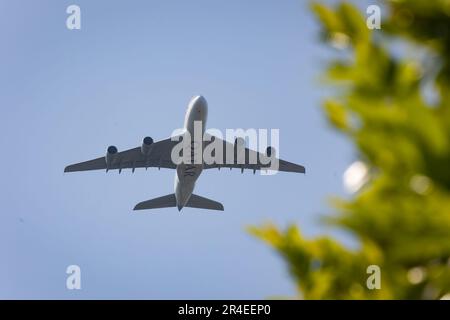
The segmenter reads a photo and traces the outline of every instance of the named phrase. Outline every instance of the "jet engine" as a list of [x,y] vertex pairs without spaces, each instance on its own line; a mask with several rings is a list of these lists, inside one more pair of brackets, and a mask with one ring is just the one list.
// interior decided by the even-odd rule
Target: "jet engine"
[[147,155],[149,154],[153,143],[154,142],[152,138],[147,136],[147,137],[144,138],[142,143],[141,150],[142,154]]
[[241,137],[237,137],[236,139],[235,137],[235,146],[239,146],[241,147],[245,145],[245,139]]
[[107,148],[106,159],[107,168],[109,168],[114,160],[118,151],[117,147],[113,146],[110,146]]
[[269,146],[269,147],[266,148],[266,156],[270,158],[271,157],[273,156],[271,155],[275,156],[275,153],[276,151],[274,147]]

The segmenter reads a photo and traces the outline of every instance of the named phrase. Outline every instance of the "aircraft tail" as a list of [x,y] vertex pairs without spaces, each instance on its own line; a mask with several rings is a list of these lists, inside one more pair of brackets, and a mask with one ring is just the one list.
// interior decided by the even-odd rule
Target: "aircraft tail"
[[145,201],[138,203],[134,208],[134,210],[155,209],[159,208],[176,207],[176,201],[175,194],[170,194],[165,196],[164,196]]
[[[138,203],[134,208],[134,210],[156,209],[158,208],[177,207],[175,194],[170,194],[168,195],[149,200]],[[189,207],[202,209],[217,210],[222,211],[225,209],[221,203],[193,194],[192,194],[188,202],[184,207]]]
[[186,203],[186,207],[198,208],[203,209],[217,210],[221,211],[225,210],[222,204],[216,201],[212,200],[193,194],[192,194],[187,204]]

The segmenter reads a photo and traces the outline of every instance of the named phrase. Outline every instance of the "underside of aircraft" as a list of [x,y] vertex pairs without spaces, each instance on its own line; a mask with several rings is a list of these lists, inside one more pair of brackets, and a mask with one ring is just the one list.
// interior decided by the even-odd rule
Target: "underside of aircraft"
[[[203,170],[227,168],[231,169],[250,170],[254,173],[258,170],[267,170],[271,168],[271,162],[267,163],[265,159],[270,158],[277,161],[277,171],[305,173],[305,169],[303,166],[276,158],[272,147],[268,147],[264,154],[245,147],[240,148],[241,152],[237,152],[238,138],[234,144],[223,140],[215,136],[206,139],[202,139],[202,143],[191,149],[192,154],[203,151],[211,143],[218,145],[223,151],[219,161],[208,163],[204,161],[200,163],[189,163],[174,161],[173,150],[185,137],[182,133],[178,140],[173,137],[158,141],[154,141],[151,137],[145,137],[141,146],[120,152],[114,145],[107,148],[106,156],[99,157],[95,159],[70,165],[65,168],[64,172],[73,172],[95,170],[119,170],[119,174],[123,169],[131,169],[133,173],[136,168],[147,168],[152,167],[172,169],[176,170],[175,179],[175,193],[138,203],[133,210],[153,209],[171,207],[177,207],[179,211],[184,207],[224,211],[224,207],[221,203],[193,194],[196,181]],[[186,114],[184,126],[185,134],[194,135],[194,122],[206,123],[208,107],[205,98],[201,96],[195,96],[190,102]],[[203,131],[203,136],[208,136]]]

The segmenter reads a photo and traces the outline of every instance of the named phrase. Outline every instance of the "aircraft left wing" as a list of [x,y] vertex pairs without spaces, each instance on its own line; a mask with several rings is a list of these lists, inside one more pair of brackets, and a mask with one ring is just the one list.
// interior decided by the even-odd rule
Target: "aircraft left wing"
[[[117,148],[112,146],[108,148],[107,154],[108,155],[91,160],[70,165],[65,168],[64,172],[70,172],[94,170],[113,170],[117,169],[120,171],[123,169],[129,168],[133,170],[136,168],[142,168],[153,167],[175,169],[176,165],[171,161],[171,153],[172,149],[179,141],[173,141],[169,138],[154,143],[151,138],[145,138],[142,147],[138,147],[117,153]],[[143,153],[146,149],[148,153]],[[148,139],[146,145],[146,139]]]

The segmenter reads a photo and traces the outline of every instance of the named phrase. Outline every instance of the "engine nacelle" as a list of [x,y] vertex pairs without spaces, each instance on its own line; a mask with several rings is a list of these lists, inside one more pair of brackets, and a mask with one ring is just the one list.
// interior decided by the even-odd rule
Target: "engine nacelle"
[[241,147],[245,146],[245,139],[241,137],[236,137],[235,140],[234,144],[236,148],[237,147],[239,147],[237,146]]
[[109,168],[114,160],[118,151],[117,147],[113,146],[109,146],[107,149],[106,158],[105,156],[106,160],[107,168]]
[[271,157],[276,155],[276,151],[274,147],[269,146],[269,147],[266,148],[266,156],[270,158]]
[[150,152],[152,147],[153,142],[154,142],[152,138],[150,137],[145,137],[143,140],[142,144],[141,149],[142,154],[147,155],[149,155]]

